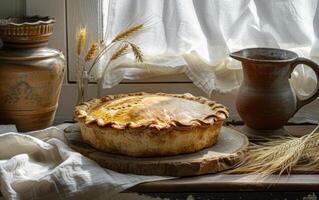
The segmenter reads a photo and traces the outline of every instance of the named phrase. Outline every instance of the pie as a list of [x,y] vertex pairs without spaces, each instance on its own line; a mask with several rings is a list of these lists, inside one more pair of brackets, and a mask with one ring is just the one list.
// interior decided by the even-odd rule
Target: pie
[[143,93],[133,93],[129,94],[110,95],[99,99],[92,99],[77,106],[75,110],[75,116],[80,125],[82,139],[95,148],[102,151],[138,157],[164,156],[195,152],[207,147],[214,145],[217,141],[220,130],[224,121],[229,115],[227,108],[221,104],[215,102],[202,97],[196,97],[189,94]]

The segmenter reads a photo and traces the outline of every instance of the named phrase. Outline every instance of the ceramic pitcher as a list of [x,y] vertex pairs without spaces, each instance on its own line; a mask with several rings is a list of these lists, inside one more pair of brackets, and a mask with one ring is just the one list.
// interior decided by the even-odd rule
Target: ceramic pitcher
[[[272,130],[279,129],[288,122],[288,121],[300,108],[314,100],[319,96],[319,66],[314,62],[308,59],[300,57],[295,53],[291,51],[281,49],[265,48],[252,48],[248,49],[244,49],[230,54],[231,57],[242,62],[243,72],[243,81],[239,89],[236,101],[236,106],[239,114],[248,127],[259,130]],[[317,80],[317,85],[315,90],[309,97],[303,98],[297,96],[289,81],[291,74],[295,67],[300,64],[303,64],[311,67],[316,74]]]

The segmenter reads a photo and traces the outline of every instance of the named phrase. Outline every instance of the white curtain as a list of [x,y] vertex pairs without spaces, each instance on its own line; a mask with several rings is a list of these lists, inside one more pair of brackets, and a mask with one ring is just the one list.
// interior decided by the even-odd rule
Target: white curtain
[[[130,24],[134,24],[146,21],[151,26],[134,40],[143,50],[146,60],[144,65],[135,65],[133,56],[129,55],[113,64],[105,72],[104,87],[111,87],[125,79],[137,79],[175,73],[186,73],[192,81],[209,95],[214,90],[226,92],[238,87],[242,79],[241,64],[228,56],[230,52],[250,47],[273,47],[291,50],[302,56],[310,58],[319,62],[319,5],[318,0],[223,0],[110,0],[105,7],[105,30],[106,40],[110,40],[119,32]],[[293,74],[293,82],[300,92],[307,94],[315,87],[316,79],[314,73],[309,68],[300,66]],[[101,73],[104,66],[102,64],[97,73]]]

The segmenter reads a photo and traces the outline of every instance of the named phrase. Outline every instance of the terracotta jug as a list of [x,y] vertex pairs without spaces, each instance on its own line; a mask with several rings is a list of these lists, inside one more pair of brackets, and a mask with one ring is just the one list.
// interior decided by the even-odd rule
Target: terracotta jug
[[52,35],[54,20],[48,17],[32,16],[34,17],[11,18],[0,21],[0,37],[3,42],[3,46],[0,50],[0,124],[16,124],[18,131],[28,131],[45,128],[52,124],[58,104],[59,97],[64,74],[65,60],[61,51],[47,47],[49,36]]
[[[272,130],[279,129],[285,125],[292,116],[303,106],[316,99],[319,95],[319,66],[314,62],[308,59],[299,57],[296,53],[282,49],[264,48],[250,48],[229,54],[231,57],[242,62],[243,72],[243,81],[239,89],[236,101],[236,106],[239,114],[248,127],[259,130]],[[312,95],[304,99],[297,96],[289,81],[291,74],[295,67],[300,64],[304,64],[312,68],[316,74],[317,78],[317,86]]]

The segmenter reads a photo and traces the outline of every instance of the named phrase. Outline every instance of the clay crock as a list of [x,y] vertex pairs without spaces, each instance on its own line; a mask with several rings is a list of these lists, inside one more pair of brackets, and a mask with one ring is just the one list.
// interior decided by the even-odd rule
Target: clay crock
[[239,89],[236,102],[236,106],[239,114],[247,126],[250,128],[258,130],[274,130],[282,128],[295,113],[303,106],[316,99],[319,95],[319,80],[316,87],[316,88],[310,96],[304,99],[299,97],[294,90],[289,81],[292,72],[297,65],[304,64],[312,68],[316,74],[318,80],[319,78],[319,66],[314,62],[308,59],[299,57],[296,53],[282,49],[264,48],[249,48],[230,54],[231,57],[240,61],[241,61],[243,69],[243,81]]
[[47,47],[49,37],[53,32],[54,19],[47,17],[32,16],[34,17],[12,18],[8,18],[0,21],[0,37],[3,41],[3,45],[0,51],[0,124],[16,124],[18,131],[30,131],[45,128],[52,125],[57,107],[64,75],[65,61],[64,57],[61,51]]

